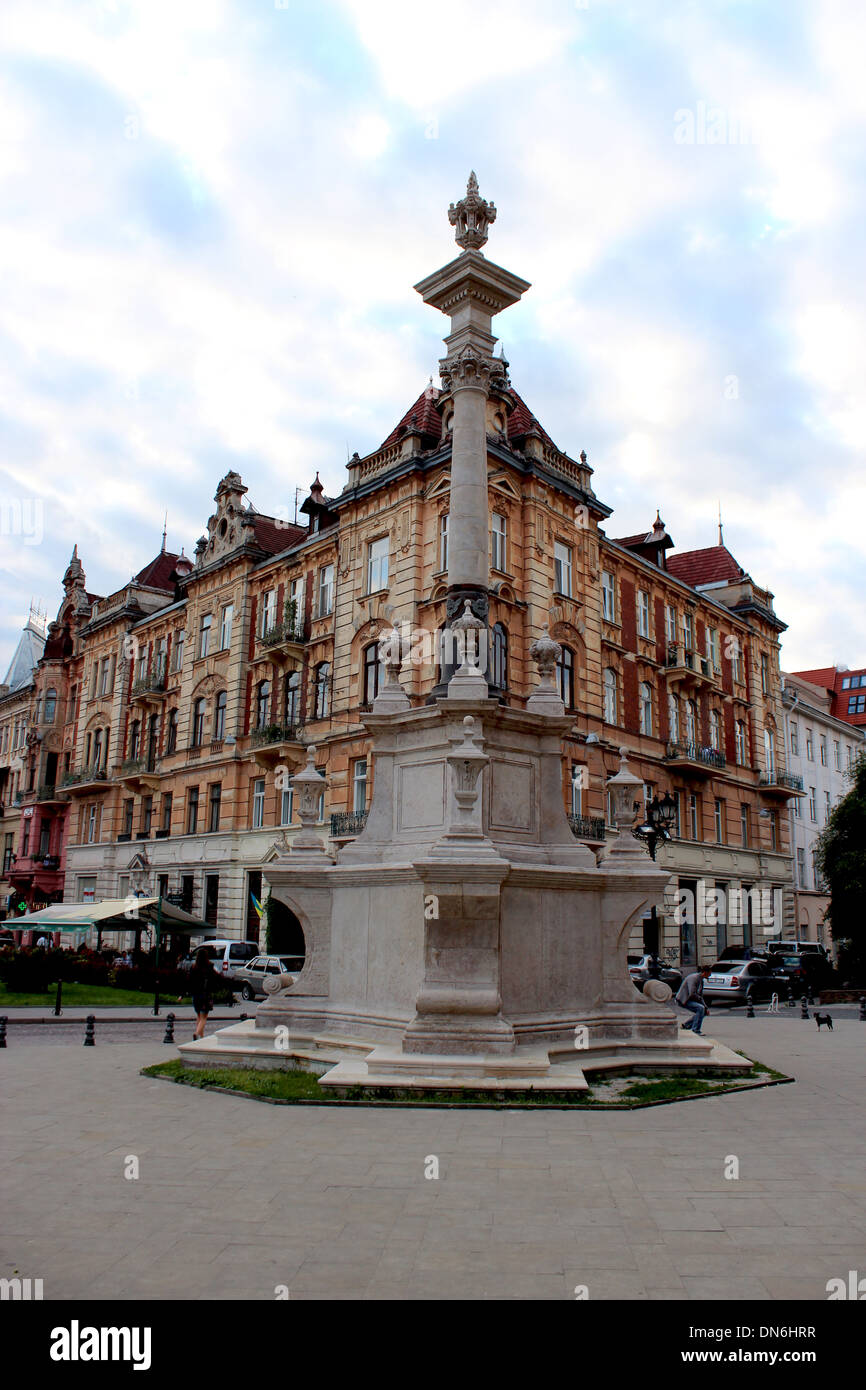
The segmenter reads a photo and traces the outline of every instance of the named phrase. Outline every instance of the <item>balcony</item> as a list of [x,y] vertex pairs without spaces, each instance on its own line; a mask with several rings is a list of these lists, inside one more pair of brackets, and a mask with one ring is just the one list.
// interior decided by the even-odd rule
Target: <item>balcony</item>
[[301,725],[293,725],[269,725],[251,732],[250,744],[256,763],[265,768],[271,768],[288,757],[297,758],[302,750],[300,741]]
[[335,840],[347,840],[360,834],[366,823],[368,811],[357,813],[335,813],[330,816],[330,837]]
[[134,681],[131,688],[130,697],[132,701],[145,703],[158,702],[166,695],[167,685],[167,672],[161,667],[155,671]]
[[775,769],[771,769],[768,773],[762,774],[759,779],[759,787],[762,794],[783,799],[788,799],[795,796],[805,796],[804,783],[802,777]]
[[153,789],[158,788],[161,774],[158,768],[158,761],[154,758],[131,758],[123,761],[120,766],[119,775],[122,782],[133,790],[142,788]]
[[261,660],[275,661],[282,666],[291,667],[300,667],[303,659],[303,647],[306,640],[306,634],[302,617],[296,616],[294,603],[287,603],[283,621],[275,624],[259,635],[257,645],[258,649],[256,659]]
[[61,788],[58,788],[55,783],[50,783],[46,782],[39,785],[35,798],[36,804],[47,805],[60,805],[65,804],[68,798]]
[[665,672],[671,683],[698,688],[713,688],[721,683],[721,672],[715,668],[709,658],[685,647],[679,643],[669,643],[667,648]]
[[723,771],[726,766],[726,759],[720,751],[707,746],[701,746],[687,742],[668,742],[664,761],[669,765],[683,772],[691,772],[708,778],[715,772]]
[[106,768],[99,766],[91,766],[86,768],[71,770],[65,774],[62,780],[62,787],[66,796],[75,796],[107,790],[109,785]]
[[586,841],[598,843],[604,843],[606,839],[606,829],[604,817],[591,817],[579,815],[569,815],[568,818],[571,829],[576,838]]

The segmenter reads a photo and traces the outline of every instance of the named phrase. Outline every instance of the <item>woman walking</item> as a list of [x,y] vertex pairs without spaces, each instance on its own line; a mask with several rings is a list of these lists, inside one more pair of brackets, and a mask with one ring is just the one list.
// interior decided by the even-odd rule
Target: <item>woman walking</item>
[[218,982],[206,950],[200,949],[197,953],[190,975],[190,984],[193,1006],[196,1016],[196,1025],[193,1037],[198,1040],[204,1037],[208,1014],[212,1011],[214,986]]

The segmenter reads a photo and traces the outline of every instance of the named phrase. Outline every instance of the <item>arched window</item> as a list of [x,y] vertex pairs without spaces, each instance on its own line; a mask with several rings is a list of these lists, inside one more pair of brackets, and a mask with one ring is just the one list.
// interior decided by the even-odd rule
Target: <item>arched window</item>
[[134,720],[131,726],[129,742],[129,758],[132,760],[138,758],[140,754],[141,732],[141,725],[139,720]]
[[227,704],[227,692],[223,690],[217,693],[215,708],[213,736],[214,741],[222,741],[225,736],[225,728]]
[[492,643],[491,683],[498,689],[506,690],[508,682],[507,667],[507,656],[508,638],[506,628],[500,623],[496,623],[493,629]]
[[179,719],[179,713],[176,707],[169,711],[166,750],[167,755],[175,752],[177,747],[177,742]]
[[722,734],[721,725],[721,715],[718,710],[714,709],[710,711],[709,722],[710,745],[713,750],[720,751]]
[[639,725],[641,734],[652,735],[653,729],[652,690],[650,684],[642,681],[639,686]]
[[384,668],[380,653],[379,643],[376,641],[366,646],[363,653],[363,678],[362,701],[364,705],[371,705],[378,693],[384,673]]
[[198,747],[202,745],[204,738],[204,731],[206,702],[203,697],[196,700],[193,707],[192,731],[191,746]]
[[685,705],[685,738],[687,743],[692,746],[696,745],[697,733],[697,710],[694,700],[688,699]]
[[330,679],[331,671],[330,662],[324,661],[317,666],[315,676],[315,717],[320,719],[328,717],[330,710]]
[[561,699],[567,709],[572,709],[574,705],[574,652],[569,648],[562,645],[560,657],[557,662],[557,682]]
[[680,704],[679,699],[675,694],[671,693],[668,700],[669,720],[669,737],[672,742],[679,742],[680,736]]
[[743,720],[738,720],[735,725],[735,756],[737,765],[745,767],[747,760],[746,726]]
[[617,682],[616,671],[612,668],[605,668],[603,678],[603,717],[605,722],[611,724],[617,724]]
[[285,706],[284,713],[286,725],[292,726],[299,723],[300,715],[300,702],[301,680],[300,672],[295,670],[287,677],[285,685]]
[[54,723],[56,712],[57,696],[55,688],[50,688],[45,692],[44,707],[44,722],[49,723]]
[[271,684],[269,680],[263,680],[258,683],[256,690],[255,729],[261,730],[267,727],[270,717]]

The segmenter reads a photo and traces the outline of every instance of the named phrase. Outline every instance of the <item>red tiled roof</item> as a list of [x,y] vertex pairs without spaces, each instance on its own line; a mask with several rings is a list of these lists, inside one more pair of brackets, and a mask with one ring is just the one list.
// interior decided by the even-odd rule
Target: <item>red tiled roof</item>
[[669,555],[667,559],[667,568],[670,573],[692,587],[717,582],[735,582],[743,576],[743,572],[734,558],[724,545],[717,545],[709,548]]
[[[384,448],[396,442],[409,427],[414,415],[414,427],[422,433],[439,438],[441,434],[441,417],[435,406],[442,392],[429,384],[380,446]],[[512,387],[508,393],[516,404],[508,419],[507,433],[509,440],[522,437],[534,426],[545,441],[556,447],[552,439],[534,417],[524,401]]]
[[167,591],[172,591],[174,586],[173,574],[180,556],[170,552],[162,551],[141,570],[134,577],[135,582],[145,586]]
[[442,425],[441,417],[436,409],[436,402],[441,394],[437,388],[429,384],[379,447],[384,448],[396,442],[408,428],[414,415],[414,427],[422,433],[440,437]]
[[837,673],[836,667],[825,668],[819,668],[811,670],[790,672],[790,675],[817,686],[830,690],[834,690]]
[[282,522],[278,523],[275,519],[252,512],[256,542],[269,554],[277,554],[306,537],[308,533],[306,528]]
[[614,544],[628,548],[646,543],[649,533],[643,532],[636,535],[620,538],[614,538]]

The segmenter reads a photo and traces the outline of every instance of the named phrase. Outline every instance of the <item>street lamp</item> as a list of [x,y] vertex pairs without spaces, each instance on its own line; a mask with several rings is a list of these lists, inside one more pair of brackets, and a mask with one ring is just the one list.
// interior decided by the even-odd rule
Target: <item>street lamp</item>
[[[651,859],[655,860],[658,844],[670,841],[671,831],[676,818],[676,801],[669,791],[660,798],[657,794],[645,807],[646,820],[634,830],[635,835],[645,840]],[[635,802],[635,811],[639,810],[640,803]]]

